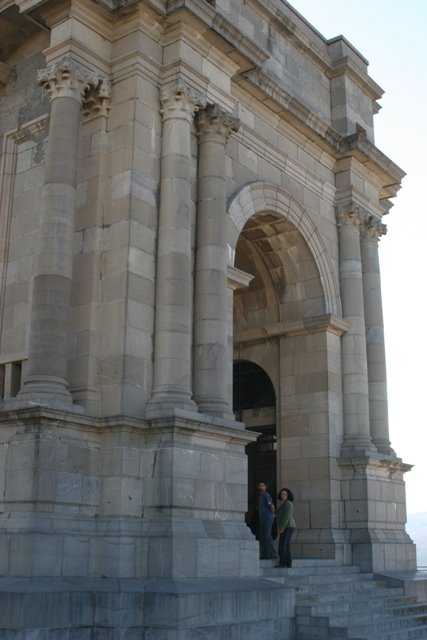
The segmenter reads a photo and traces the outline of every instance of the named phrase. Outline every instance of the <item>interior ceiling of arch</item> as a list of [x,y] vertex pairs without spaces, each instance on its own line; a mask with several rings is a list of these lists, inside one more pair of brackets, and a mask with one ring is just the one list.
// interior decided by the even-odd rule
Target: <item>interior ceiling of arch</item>
[[[319,299],[318,308],[323,307],[323,292],[316,263],[305,240],[293,223],[275,214],[266,212],[253,216],[246,224],[241,233],[236,249],[235,266],[240,269],[254,276],[249,288],[236,291],[235,300],[235,311],[246,314],[255,310],[268,309],[267,315],[270,322],[278,321],[282,316],[280,306],[291,300]],[[301,306],[298,315],[303,311]]]
[[319,278],[319,273],[312,255],[302,235],[292,223],[285,219],[270,213],[264,213],[253,216],[246,224],[242,231],[236,250],[236,267],[245,269],[237,264],[245,261],[243,247],[250,244],[264,262],[275,285],[282,289],[284,282],[288,284],[309,279]]

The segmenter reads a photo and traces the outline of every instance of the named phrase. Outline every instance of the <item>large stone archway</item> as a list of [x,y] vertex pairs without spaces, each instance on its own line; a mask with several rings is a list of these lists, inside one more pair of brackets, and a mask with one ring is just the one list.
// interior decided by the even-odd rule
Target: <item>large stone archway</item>
[[262,367],[271,379],[276,393],[277,457],[277,484],[291,486],[298,497],[296,507],[298,534],[296,539],[297,553],[300,557],[342,558],[344,552],[339,510],[340,491],[339,486],[340,471],[337,465],[343,434],[342,390],[341,385],[341,336],[348,324],[339,316],[341,305],[336,275],[319,233],[302,207],[281,188],[259,182],[244,186],[232,200],[229,207],[228,240],[234,267],[252,276],[249,286],[235,290],[233,305],[233,358],[251,361]]
[[[255,181],[241,189],[229,200],[227,235],[230,263],[246,286],[234,285],[232,346],[234,358],[248,360],[262,367],[271,379],[276,393],[277,459],[277,483],[292,487],[297,498],[295,508],[298,532],[295,538],[296,556],[307,558],[331,558],[344,563],[355,562],[366,569],[384,569],[386,551],[397,566],[405,566],[412,548],[404,529],[404,515],[384,520],[384,501],[399,503],[403,488],[402,474],[406,469],[391,453],[385,428],[378,437],[374,420],[376,408],[373,403],[371,416],[368,407],[368,379],[374,372],[367,358],[367,336],[365,330],[361,261],[366,261],[366,240],[359,237],[360,214],[340,214],[336,230],[340,253],[335,265],[320,232],[303,207],[280,187]],[[368,506],[369,501],[379,502],[375,511]],[[369,304],[365,312],[370,323]],[[368,286],[365,272],[363,286]]]

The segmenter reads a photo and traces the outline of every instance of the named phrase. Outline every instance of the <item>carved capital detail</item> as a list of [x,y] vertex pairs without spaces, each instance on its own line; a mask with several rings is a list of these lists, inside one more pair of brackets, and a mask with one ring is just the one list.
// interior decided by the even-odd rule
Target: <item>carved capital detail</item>
[[82,67],[69,57],[66,57],[53,63],[43,70],[38,71],[37,77],[38,81],[47,91],[51,100],[60,97],[66,97],[75,99],[82,103],[90,90],[97,90],[103,81],[101,77],[95,73],[91,73]]
[[160,96],[162,104],[162,111],[163,119],[170,118],[188,118],[192,119],[194,115],[199,109],[204,107],[206,103],[205,99],[201,94],[181,80],[177,81],[162,88]]
[[239,119],[226,112],[217,104],[208,104],[205,108],[199,111],[197,118],[197,123],[199,136],[211,136],[223,138],[224,142],[226,142],[232,132],[237,132],[240,124]]
[[97,88],[92,87],[85,93],[83,104],[83,114],[88,118],[99,116],[107,116],[110,108],[111,90],[111,85],[107,80],[100,78]]
[[346,227],[356,228],[360,228],[361,225],[364,219],[363,213],[355,207],[348,210],[337,210],[337,223],[339,228]]
[[387,229],[386,225],[382,223],[380,219],[379,219],[374,216],[370,216],[364,220],[364,223],[361,227],[361,237],[365,239],[372,239],[379,240],[379,238],[387,233]]

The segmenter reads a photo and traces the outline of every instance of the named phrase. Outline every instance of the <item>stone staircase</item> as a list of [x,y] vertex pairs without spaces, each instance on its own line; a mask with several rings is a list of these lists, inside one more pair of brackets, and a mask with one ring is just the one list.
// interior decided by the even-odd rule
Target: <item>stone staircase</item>
[[295,560],[292,569],[276,569],[273,561],[262,561],[263,574],[265,578],[294,587],[296,596],[295,640],[410,640],[414,638],[427,640],[427,602],[418,602],[416,597],[405,595],[403,586],[392,586],[386,579],[379,578],[370,573],[361,573],[358,567],[337,565],[331,561],[313,560]]

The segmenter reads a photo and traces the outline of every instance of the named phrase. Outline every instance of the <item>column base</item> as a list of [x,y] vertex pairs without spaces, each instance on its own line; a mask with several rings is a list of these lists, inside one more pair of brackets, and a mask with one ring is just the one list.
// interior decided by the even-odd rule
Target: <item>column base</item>
[[145,416],[147,419],[172,416],[176,415],[176,410],[178,410],[194,414],[198,414],[198,408],[193,399],[188,396],[173,394],[154,393],[152,398],[150,399],[145,408]]
[[338,563],[344,565],[351,564],[351,550],[349,546],[349,540],[350,534],[347,530],[332,528],[312,528],[310,529],[297,529],[294,534],[292,540],[293,556],[295,559],[320,560],[333,560]]
[[373,454],[377,453],[377,449],[370,438],[359,438],[355,437],[353,438],[346,438],[343,443],[341,449],[341,457],[343,458],[356,456],[359,457],[364,455],[369,456]]
[[229,406],[227,402],[213,398],[200,398],[194,397],[197,404],[199,413],[221,417],[225,418],[234,419],[234,415]]
[[352,563],[360,567],[362,571],[412,571],[416,570],[416,547],[409,535],[403,530],[397,530],[383,529],[378,527],[373,529],[356,529],[351,532],[350,541],[352,552]]
[[403,474],[412,468],[397,458],[376,452],[368,455],[352,455],[337,461],[341,471],[341,494],[344,517],[343,524],[349,537],[348,541],[351,552],[351,563],[359,566],[365,571],[402,570],[412,570],[415,565],[415,547],[405,530],[406,514]]
[[382,440],[378,440],[374,439],[373,442],[378,452],[387,456],[389,456],[396,457],[396,453],[392,447],[390,441],[386,439]]
[[82,413],[84,412],[84,406],[73,404],[73,397],[68,388],[66,380],[55,376],[29,376],[25,381],[24,386],[18,394],[16,398],[6,401],[6,408],[14,409],[37,406]]

